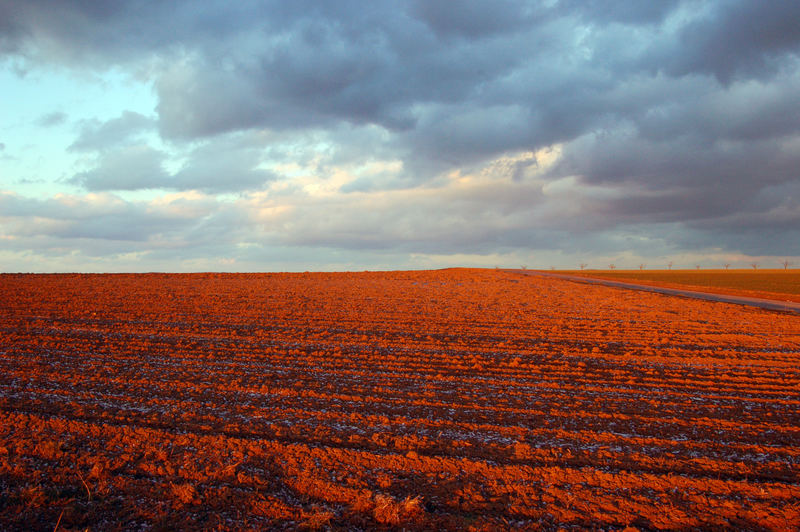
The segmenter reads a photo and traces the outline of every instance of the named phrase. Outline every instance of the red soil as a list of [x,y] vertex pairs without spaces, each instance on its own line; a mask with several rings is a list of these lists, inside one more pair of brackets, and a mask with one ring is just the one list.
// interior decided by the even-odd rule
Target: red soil
[[800,317],[750,308],[482,270],[337,274],[1,275],[0,284],[0,530],[96,529],[366,529],[402,527],[409,529],[616,528],[797,529],[800,522]]

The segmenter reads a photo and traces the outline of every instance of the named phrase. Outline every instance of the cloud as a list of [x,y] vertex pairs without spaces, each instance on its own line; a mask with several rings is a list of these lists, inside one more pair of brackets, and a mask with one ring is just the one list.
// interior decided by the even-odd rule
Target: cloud
[[781,1],[765,4],[756,0],[734,2],[711,3],[706,14],[693,20],[681,28],[678,34],[683,50],[672,51],[673,57],[667,61],[667,71],[673,75],[685,75],[691,73],[710,73],[725,84],[737,79],[764,79],[773,76],[787,66],[787,55],[791,58],[790,63],[796,63],[800,49],[800,28],[793,22],[800,18],[800,3],[788,1]]
[[140,190],[241,194],[236,209],[217,214],[212,225],[192,229],[222,236],[238,222],[243,240],[271,239],[277,245],[380,252],[493,253],[515,248],[593,250],[638,246],[651,252],[669,241],[688,248],[719,246],[758,253],[779,252],[796,235],[800,133],[800,35],[798,2],[675,0],[651,2],[555,0],[548,2],[428,2],[412,0],[383,3],[298,1],[253,3],[177,2],[147,4],[64,2],[57,5],[34,0],[0,5],[0,55],[23,59],[27,68],[63,67],[92,72],[119,69],[150,85],[159,100],[153,117],[125,111],[111,121],[83,120],[69,149],[91,164],[69,182],[94,193]]
[[233,192],[263,188],[268,182],[278,178],[274,172],[260,167],[263,156],[263,146],[251,144],[252,140],[246,136],[235,135],[215,139],[199,146],[190,153],[184,166],[164,183],[164,187],[182,190],[196,189],[208,192]]
[[535,9],[529,4],[505,0],[489,3],[473,0],[464,0],[448,3],[427,2],[423,0],[416,0],[410,3],[410,14],[422,22],[438,35],[449,37],[457,37],[465,39],[477,39],[490,37],[494,35],[506,33],[511,30],[520,30],[530,24],[536,13]]
[[40,118],[36,120],[36,124],[41,127],[51,127],[63,124],[67,119],[66,113],[58,111],[55,111],[41,116]]
[[669,14],[681,3],[677,0],[666,0],[658,2],[630,2],[626,0],[563,0],[558,3],[560,9],[565,12],[576,12],[588,23],[619,23],[637,25],[662,23]]
[[257,88],[246,76],[214,67],[201,58],[187,58],[170,65],[162,71],[155,84],[159,98],[158,110],[159,116],[159,126],[163,135],[170,138],[189,139],[214,135],[225,132],[256,127],[265,122],[272,111],[259,94]]
[[168,175],[163,167],[164,155],[156,150],[146,145],[131,145],[103,154],[99,159],[98,165],[93,169],[76,174],[71,180],[72,183],[79,185],[90,191],[125,190],[132,190],[162,188],[167,183]]
[[61,195],[46,199],[34,199],[8,193],[0,193],[0,226],[5,234],[20,238],[43,238],[67,240],[82,239],[93,241],[152,242],[166,236],[180,234],[193,224],[201,223],[205,216],[211,215],[216,209],[215,203],[202,196],[175,196],[154,202],[131,202],[109,193],[94,193],[81,196]]
[[[68,0],[54,4],[41,0],[4,2],[0,7],[0,43],[4,52],[20,55],[38,62],[48,62],[77,66],[89,64],[101,68],[116,64],[136,61],[142,54],[160,50],[193,39],[206,32],[212,37],[221,19],[214,20],[213,10],[222,11],[222,5],[210,5],[203,9],[193,9],[190,3],[153,4],[146,6]],[[181,24],[164,24],[169,21],[181,21]]]
[[102,123],[95,121],[85,124],[79,137],[70,148],[77,151],[87,150],[95,153],[96,157],[93,168],[74,175],[68,182],[93,192],[104,191],[128,191],[153,189],[194,190],[222,193],[261,188],[268,182],[276,178],[275,172],[260,167],[264,147],[254,143],[250,136],[236,134],[212,139],[196,146],[185,154],[185,160],[177,171],[169,172],[166,168],[168,156],[164,151],[152,147],[146,142],[134,143],[128,140],[138,132],[151,125],[152,121],[134,113],[126,113],[123,117]]
[[138,113],[125,110],[119,117],[104,122],[96,119],[86,120],[81,123],[78,138],[67,148],[72,151],[100,151],[130,140],[138,135],[155,127],[155,121]]
[[[580,136],[610,121],[623,121],[647,109],[619,109],[607,98],[616,91],[623,100],[626,86],[657,69],[675,77],[704,72],[727,82],[768,75],[795,63],[798,39],[794,21],[797,9],[792,2],[658,2],[633,5],[629,2],[577,2],[564,0],[536,6],[518,2],[452,2],[442,5],[414,1],[369,8],[345,1],[331,7],[310,3],[243,5],[233,9],[215,1],[198,10],[185,3],[140,7],[62,3],[55,12],[36,1],[6,7],[8,26],[27,30],[6,30],[6,38],[18,40],[33,58],[88,64],[157,59],[148,69],[159,96],[158,121],[162,134],[175,139],[201,138],[249,128],[294,129],[335,127],[340,121],[357,125],[374,124],[398,134],[408,153],[423,144],[449,161],[471,154],[478,143],[490,157],[525,145],[534,149]],[[481,137],[473,119],[489,117],[509,109],[528,126],[503,143],[491,129]],[[453,126],[451,133],[463,135],[462,123],[470,127],[471,141],[452,139],[439,124],[444,115]],[[161,20],[179,20],[181,24],[164,25]],[[76,24],[86,31],[73,31]]]

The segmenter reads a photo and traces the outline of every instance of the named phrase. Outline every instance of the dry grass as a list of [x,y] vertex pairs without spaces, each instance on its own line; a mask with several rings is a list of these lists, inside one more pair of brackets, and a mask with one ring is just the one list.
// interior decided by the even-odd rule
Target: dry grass
[[391,497],[386,495],[378,495],[375,499],[374,518],[381,523],[391,525],[399,525],[406,523],[414,522],[424,515],[424,510],[420,497],[408,497],[401,501],[397,501]]
[[193,485],[188,483],[185,483],[176,485],[171,483],[171,488],[172,494],[176,500],[178,500],[181,504],[186,505],[192,504],[198,502],[198,495],[197,491]]
[[307,514],[305,520],[299,524],[299,529],[304,530],[320,530],[329,526],[331,521],[335,516],[333,512],[323,509],[315,509],[312,513]]
[[690,289],[717,293],[782,300],[800,301],[800,270],[701,270],[604,270],[565,271],[561,272],[585,277],[635,282],[649,285]]

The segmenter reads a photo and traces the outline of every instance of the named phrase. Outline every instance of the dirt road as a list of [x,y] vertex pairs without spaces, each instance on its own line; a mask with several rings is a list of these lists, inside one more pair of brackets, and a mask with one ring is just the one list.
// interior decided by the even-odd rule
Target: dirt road
[[652,286],[634,283],[556,273],[526,270],[508,270],[515,273],[545,277],[557,278],[581,283],[596,284],[613,287],[645,291],[683,297],[687,297],[717,302],[730,303],[751,306],[763,309],[783,311],[800,314],[800,303],[730,295],[716,294],[704,292]]

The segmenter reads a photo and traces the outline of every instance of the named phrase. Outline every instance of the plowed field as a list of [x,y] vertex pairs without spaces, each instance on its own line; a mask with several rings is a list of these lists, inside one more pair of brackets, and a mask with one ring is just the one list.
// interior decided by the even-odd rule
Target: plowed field
[[614,528],[795,529],[800,527],[800,316],[730,305],[484,270],[448,270],[427,272],[272,274],[1,275],[0,288],[0,530],[115,529],[501,529]]

